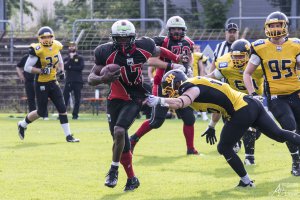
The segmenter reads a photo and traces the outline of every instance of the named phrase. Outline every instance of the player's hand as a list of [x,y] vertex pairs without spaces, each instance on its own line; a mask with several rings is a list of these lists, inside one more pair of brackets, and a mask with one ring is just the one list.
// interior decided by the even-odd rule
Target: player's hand
[[161,98],[153,95],[149,95],[146,99],[146,104],[150,107],[154,107],[161,103]]
[[64,80],[65,79],[65,75],[64,71],[60,71],[57,73],[57,77],[58,76],[60,80]]
[[51,67],[47,67],[49,66],[46,67],[41,69],[41,74],[45,75],[49,75],[51,72]]
[[209,126],[206,130],[201,136],[201,137],[206,136],[206,142],[209,143],[210,143],[210,145],[216,144],[214,143],[217,142],[217,139],[215,135],[215,130],[214,128]]

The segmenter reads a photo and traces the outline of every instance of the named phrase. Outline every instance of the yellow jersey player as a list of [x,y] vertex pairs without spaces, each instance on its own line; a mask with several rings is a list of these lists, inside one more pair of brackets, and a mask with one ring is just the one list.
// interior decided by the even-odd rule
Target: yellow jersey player
[[44,116],[47,111],[48,97],[52,101],[56,108],[59,114],[60,122],[65,134],[67,142],[79,142],[79,139],[74,138],[71,133],[68,121],[66,109],[62,93],[56,78],[56,74],[59,74],[60,78],[64,79],[64,67],[62,58],[60,52],[63,46],[59,41],[55,40],[54,33],[50,27],[46,26],[39,29],[38,33],[38,37],[39,43],[31,44],[29,51],[29,56],[26,62],[24,69],[27,72],[31,73],[36,74],[35,87],[38,108],[27,115],[24,120],[18,122],[18,133],[21,140],[23,140],[25,136],[25,132],[27,125],[31,123],[42,116]]
[[[240,140],[249,127],[255,127],[262,131],[265,135],[274,140],[282,143],[288,141],[293,143],[296,145],[300,145],[300,136],[291,131],[280,129],[265,110],[261,102],[252,96],[240,92],[233,89],[226,83],[221,82],[217,80],[200,76],[188,79],[187,78],[184,73],[178,70],[172,70],[165,74],[162,81],[163,93],[172,98],[157,97],[152,95],[147,98],[146,103],[150,106],[160,105],[169,108],[178,109],[190,106],[197,111],[205,111],[219,113],[224,117],[228,119],[225,123],[222,129],[219,143],[217,148],[219,153],[222,154],[228,163],[241,179],[237,187],[254,187],[253,182],[248,175],[240,159],[233,149],[234,144]],[[214,144],[216,140],[215,132],[203,133],[202,136],[206,136],[207,143]]]
[[[253,75],[259,65],[261,65],[265,76],[265,91],[269,109],[280,124],[283,129],[293,131],[299,134],[300,124],[300,82],[297,76],[297,67],[300,63],[300,40],[296,38],[288,38],[288,27],[289,21],[285,14],[277,11],[272,13],[267,17],[264,28],[267,39],[261,39],[252,43],[252,53],[246,69],[244,73],[244,79],[245,85],[249,93],[256,95],[252,82]],[[300,176],[300,167],[299,148],[291,143],[286,143],[291,154],[293,160],[291,173],[295,176]]]
[[[192,65],[193,71],[193,77],[198,76],[205,76],[206,74],[206,69],[207,65],[208,57],[207,57],[202,53],[201,52],[200,45],[194,45],[193,60],[193,67]],[[197,112],[197,117],[202,116],[202,120],[205,121],[209,120],[206,112]]]
[[[224,78],[226,82],[230,85],[230,87],[240,92],[247,93],[247,90],[244,84],[243,77],[243,73],[246,66],[248,62],[250,54],[250,44],[247,40],[243,39],[239,39],[234,42],[231,46],[230,52],[218,58],[215,63],[216,69],[211,73],[206,77],[208,77],[220,80]],[[253,128],[249,128],[245,133],[242,139],[244,144],[245,152],[245,159],[244,163],[247,165],[254,165],[255,163],[254,158],[255,140],[260,136],[260,132]],[[262,68],[259,66],[255,73],[253,75],[253,83],[256,92],[261,96],[263,92],[263,75]],[[212,114],[212,119],[206,131],[215,131],[213,130],[221,115],[216,114]],[[237,153],[239,151],[241,142],[240,141],[235,145],[234,149]]]

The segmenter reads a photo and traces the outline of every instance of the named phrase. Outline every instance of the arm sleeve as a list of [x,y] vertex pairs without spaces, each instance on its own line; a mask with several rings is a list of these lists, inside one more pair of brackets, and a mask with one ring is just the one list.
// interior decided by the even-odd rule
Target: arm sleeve
[[60,52],[59,51],[58,56],[59,62],[60,64],[64,64],[63,59]]
[[214,76],[218,79],[220,80],[221,79],[224,77],[218,69],[216,68],[214,71]]
[[256,54],[252,54],[249,60],[249,62],[250,62],[255,65],[260,65],[261,61],[261,60]]
[[31,73],[33,66],[37,63],[38,59],[38,57],[30,55],[29,56],[26,62],[24,67],[24,71],[29,72],[27,73]]
[[299,54],[296,58],[297,62],[300,62],[300,56]]

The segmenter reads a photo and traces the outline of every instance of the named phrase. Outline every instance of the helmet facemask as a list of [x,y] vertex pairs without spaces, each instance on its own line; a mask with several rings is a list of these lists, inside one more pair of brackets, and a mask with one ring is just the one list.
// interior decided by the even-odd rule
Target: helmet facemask
[[46,26],[45,27],[41,27],[38,32],[38,39],[40,43],[44,46],[48,47],[52,46],[54,39],[55,39],[53,31],[50,27]]
[[168,35],[168,37],[172,39],[173,40],[181,40],[186,34],[184,29],[183,28],[179,28],[173,27],[175,28],[169,28]]
[[[288,25],[286,21],[284,20],[270,20],[265,23],[265,33],[267,37],[272,38],[286,36],[288,35]],[[279,27],[274,24],[281,24],[281,26]],[[276,26],[275,27],[270,27],[270,25],[272,26],[272,24]]]
[[131,50],[133,45],[135,42],[135,36],[112,36],[112,38],[115,48],[119,50],[124,53],[125,53]]
[[249,60],[249,56],[248,52],[235,51],[231,51],[231,60],[232,58],[234,68],[238,68],[239,69],[243,67]]

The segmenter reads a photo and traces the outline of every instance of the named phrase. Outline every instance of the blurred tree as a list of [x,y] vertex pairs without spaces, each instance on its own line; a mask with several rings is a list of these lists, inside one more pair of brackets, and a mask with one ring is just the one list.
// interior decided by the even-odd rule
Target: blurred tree
[[43,26],[48,26],[52,28],[53,29],[57,29],[58,27],[58,26],[53,16],[49,13],[47,8],[44,7],[39,13],[40,13],[40,15],[38,19],[38,28],[42,27]]
[[[5,1],[6,5],[6,15],[9,20],[13,15],[15,12],[20,10],[20,0],[8,0],[10,1]],[[37,10],[37,8],[30,2],[26,0],[23,0],[23,10],[25,14],[31,17],[32,20],[33,18],[33,14],[32,16],[33,10]]]
[[225,2],[220,0],[208,0],[210,1],[204,0],[199,0],[203,8],[204,22],[206,28],[211,29],[222,29],[224,28],[224,24],[226,20],[226,13],[227,13],[230,6],[232,5],[233,1],[234,0],[226,0]]
[[272,6],[276,7],[280,7],[280,11],[284,13],[289,16],[291,13],[291,0],[268,0],[271,4]]

